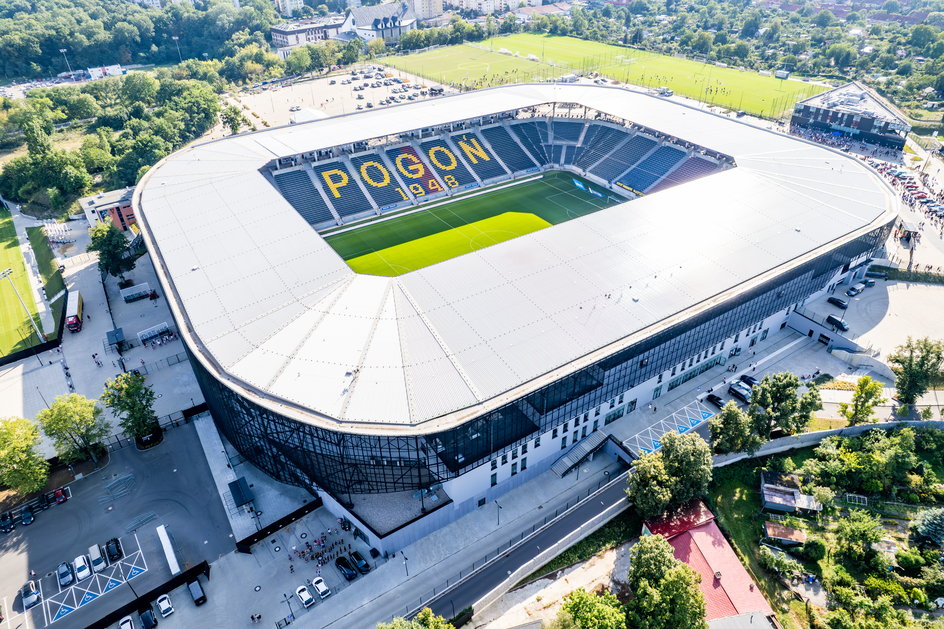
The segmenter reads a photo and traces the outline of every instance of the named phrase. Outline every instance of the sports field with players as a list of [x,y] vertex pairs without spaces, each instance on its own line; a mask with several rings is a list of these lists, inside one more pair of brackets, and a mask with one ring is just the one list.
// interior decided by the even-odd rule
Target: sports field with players
[[[8,278],[1,278],[0,283],[0,356],[30,347],[40,342]],[[35,304],[27,273],[23,255],[20,249],[12,217],[8,211],[0,206],[0,273],[8,268],[12,270],[12,281],[31,315],[37,317]]]
[[[683,96],[760,116],[779,117],[791,109],[796,102],[825,90],[824,86],[796,80],[783,80],[751,71],[715,65],[608,44],[567,37],[522,33],[493,38],[477,43],[445,47],[423,53],[385,58],[383,63],[446,84],[475,88],[555,78],[567,73],[578,72],[585,75],[594,72],[615,80],[650,88],[665,86]],[[501,54],[502,48],[511,54]]]
[[446,260],[594,212],[623,200],[599,187],[569,173],[549,172],[536,179],[470,196],[401,216],[375,222],[324,238],[352,268],[359,273],[384,276],[396,276]]

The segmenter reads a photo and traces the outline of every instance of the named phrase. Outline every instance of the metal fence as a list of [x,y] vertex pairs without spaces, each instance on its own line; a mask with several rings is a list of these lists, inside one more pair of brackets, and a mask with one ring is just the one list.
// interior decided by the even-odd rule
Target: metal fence
[[[209,412],[206,404],[204,403],[185,410],[175,412],[158,418],[158,422],[161,429],[166,432],[171,429],[176,428],[189,423],[196,418]],[[105,438],[104,443],[110,452],[116,451],[135,444],[133,437],[128,436],[123,432],[110,435]]]

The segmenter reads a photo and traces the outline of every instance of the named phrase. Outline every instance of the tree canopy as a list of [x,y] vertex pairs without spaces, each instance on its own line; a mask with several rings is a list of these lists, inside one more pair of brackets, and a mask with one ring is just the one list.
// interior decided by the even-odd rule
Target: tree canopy
[[673,549],[661,535],[642,536],[631,550],[628,583],[633,593],[633,597],[626,606],[628,626],[638,629],[676,629],[680,627],[691,629],[707,629],[705,602],[698,585],[700,578],[690,567],[674,558]]
[[39,441],[39,427],[25,418],[11,417],[0,419],[0,484],[13,489],[21,494],[30,494],[45,487],[48,475],[48,462],[36,451]]
[[154,433],[159,428],[158,419],[153,409],[155,395],[150,386],[146,384],[144,376],[134,372],[125,372],[111,379],[107,380],[100,400],[119,419],[122,429],[131,438],[141,438]]
[[628,477],[627,498],[633,502],[644,517],[651,517],[705,495],[712,478],[712,463],[710,450],[706,442],[695,434],[680,435],[673,432],[664,435],[661,441],[662,447],[656,452],[645,454],[635,463],[633,471]]
[[102,415],[102,411],[95,401],[76,393],[56,397],[50,408],[41,410],[36,417],[43,431],[54,443],[60,457],[65,461],[78,461],[88,458],[97,464],[98,458],[97,449],[109,432],[109,425]]
[[782,372],[765,376],[761,382],[752,388],[748,413],[754,425],[754,432],[764,440],[769,440],[772,429],[779,428],[789,435],[799,432],[809,423],[815,411],[823,407],[816,385],[809,383],[807,392],[801,395],[797,392],[801,385],[799,378],[791,372]]

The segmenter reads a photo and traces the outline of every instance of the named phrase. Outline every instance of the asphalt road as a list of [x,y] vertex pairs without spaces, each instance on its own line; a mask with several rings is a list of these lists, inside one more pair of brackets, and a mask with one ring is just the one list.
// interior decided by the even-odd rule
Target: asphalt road
[[[625,494],[625,483],[617,482],[592,499],[587,501],[541,531],[525,543],[504,554],[497,560],[464,581],[454,589],[432,600],[428,605],[436,614],[450,619],[461,610],[472,605],[509,576],[509,574],[532,559],[544,549],[550,548],[585,523],[616,504],[628,505]],[[614,511],[614,517],[619,511]]]

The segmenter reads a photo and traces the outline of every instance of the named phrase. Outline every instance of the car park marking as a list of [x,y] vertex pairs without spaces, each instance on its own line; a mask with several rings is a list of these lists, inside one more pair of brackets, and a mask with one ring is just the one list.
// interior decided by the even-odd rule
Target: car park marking
[[66,616],[77,609],[88,604],[124,583],[146,572],[148,568],[136,534],[134,534],[137,550],[127,554],[119,561],[110,565],[102,571],[64,589],[47,600],[44,596],[42,602],[44,617],[47,626]]

